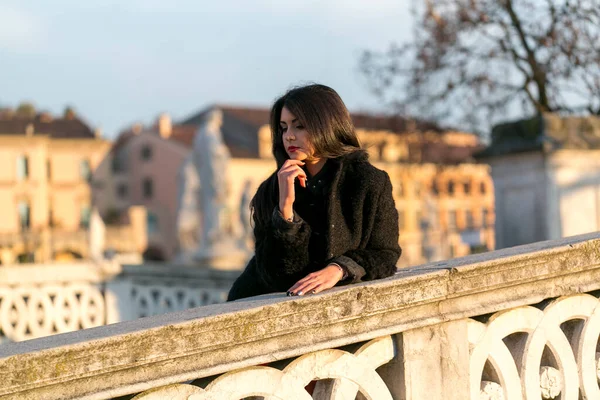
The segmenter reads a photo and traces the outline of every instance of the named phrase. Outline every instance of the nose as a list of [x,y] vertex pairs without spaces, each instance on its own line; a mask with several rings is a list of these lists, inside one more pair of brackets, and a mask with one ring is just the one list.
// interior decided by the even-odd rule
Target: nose
[[294,135],[290,132],[290,129],[289,129],[284,132],[283,137],[284,142],[290,142],[294,139]]

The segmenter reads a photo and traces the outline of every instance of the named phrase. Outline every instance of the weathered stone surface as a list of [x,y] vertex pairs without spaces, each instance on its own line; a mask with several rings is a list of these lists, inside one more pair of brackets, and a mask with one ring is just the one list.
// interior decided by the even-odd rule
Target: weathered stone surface
[[393,386],[401,386],[395,390],[396,398],[407,399],[415,399],[438,398],[448,400],[463,400],[469,398],[469,348],[466,319],[462,319],[421,328],[409,330],[402,333],[402,344],[399,351],[401,352],[400,358],[403,364],[402,373],[395,375],[405,377],[402,383],[398,378],[390,380]]
[[315,296],[287,298],[282,294],[232,303],[199,308],[0,347],[0,395],[12,398],[107,398],[230,371],[396,333],[540,302],[544,299],[592,291],[600,288],[600,233],[549,242],[545,242],[408,269],[389,279],[335,289]]

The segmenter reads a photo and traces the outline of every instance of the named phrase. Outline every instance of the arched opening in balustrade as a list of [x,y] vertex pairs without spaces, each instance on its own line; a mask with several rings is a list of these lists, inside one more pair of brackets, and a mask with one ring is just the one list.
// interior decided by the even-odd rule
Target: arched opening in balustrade
[[53,259],[58,262],[70,262],[76,260],[83,259],[83,258],[82,254],[74,250],[70,249],[65,249],[57,251],[53,254]]

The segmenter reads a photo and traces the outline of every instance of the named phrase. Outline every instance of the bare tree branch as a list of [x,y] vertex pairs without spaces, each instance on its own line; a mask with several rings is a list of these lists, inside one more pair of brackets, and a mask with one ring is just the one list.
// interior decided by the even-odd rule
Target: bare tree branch
[[[424,3],[414,0],[416,15],[414,41],[401,46],[393,45],[386,53],[365,51],[360,60],[360,68],[374,92],[384,100],[394,104],[416,117],[440,116],[442,122],[454,124],[477,121],[490,123],[492,117],[497,119],[523,108],[527,110],[600,113],[600,0],[428,0]],[[487,126],[472,126],[467,128],[486,129]]]

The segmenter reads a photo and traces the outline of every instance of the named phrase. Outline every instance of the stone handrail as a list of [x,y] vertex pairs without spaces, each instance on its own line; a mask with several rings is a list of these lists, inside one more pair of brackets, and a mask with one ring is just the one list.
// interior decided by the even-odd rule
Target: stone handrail
[[0,268],[0,342],[18,341],[93,327],[210,304],[223,302],[228,288],[235,277],[235,272],[212,271],[169,265],[120,265],[113,263],[96,264],[89,263],[26,265],[5,266]]
[[[600,289],[600,233],[544,242],[407,269],[389,279],[335,289],[311,297],[293,298],[275,295],[204,307],[13,344],[0,347],[0,397],[15,399],[105,399],[137,393],[136,399],[240,399],[258,395],[268,399],[351,399],[355,398],[380,399],[552,399],[575,400],[579,398],[598,399],[596,348],[600,331],[600,309],[595,291]],[[312,397],[303,387],[316,379]]]

